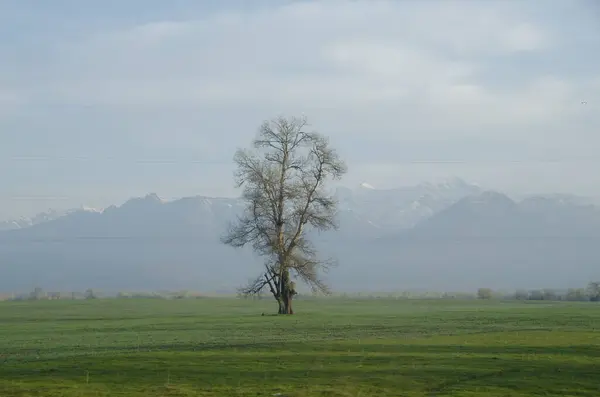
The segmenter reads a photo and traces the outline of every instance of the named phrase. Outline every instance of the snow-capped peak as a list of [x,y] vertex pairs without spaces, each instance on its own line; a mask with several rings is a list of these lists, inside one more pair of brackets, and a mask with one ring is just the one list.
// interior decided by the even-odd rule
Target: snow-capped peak
[[148,193],[143,199],[147,201],[153,201],[163,203],[166,201],[161,198],[155,193]]
[[79,211],[87,212],[100,213],[104,212],[103,211],[103,209],[95,208],[86,206],[82,206],[77,209]]
[[360,187],[366,189],[374,190],[375,189],[371,184],[364,182],[360,184]]

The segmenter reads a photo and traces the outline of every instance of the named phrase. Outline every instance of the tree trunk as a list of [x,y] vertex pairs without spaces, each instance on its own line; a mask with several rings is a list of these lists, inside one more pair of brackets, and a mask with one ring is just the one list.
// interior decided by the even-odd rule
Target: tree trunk
[[287,297],[287,301],[286,305],[287,309],[287,313],[285,314],[290,314],[290,315],[294,314],[292,304],[293,294],[289,293]]
[[271,290],[272,293],[278,304],[278,314],[285,315],[294,314],[292,306],[292,298],[296,293],[295,289],[295,285],[290,279],[289,271],[285,270],[282,274],[278,285],[280,286],[278,291]]
[[292,304],[293,292],[289,287],[289,285],[284,288],[280,302],[279,309],[279,314],[285,314],[287,315],[294,314],[293,311]]
[[285,304],[282,298],[277,300],[278,304],[278,314],[286,314],[286,309]]
[[284,290],[281,295],[283,295],[277,300],[278,304],[278,314],[282,315],[286,315],[293,314],[292,301],[293,294],[291,292],[288,287],[284,287]]
[[285,298],[280,301],[278,314],[284,315],[288,315],[293,314],[293,312],[291,298]]

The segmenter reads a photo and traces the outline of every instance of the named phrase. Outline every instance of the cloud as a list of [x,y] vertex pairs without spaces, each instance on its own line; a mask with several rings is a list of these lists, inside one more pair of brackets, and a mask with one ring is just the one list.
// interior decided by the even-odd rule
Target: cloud
[[546,48],[550,45],[549,40],[541,31],[534,26],[530,24],[523,23],[512,27],[508,30],[506,32],[503,38],[503,43],[507,49],[514,51],[532,51]]
[[[342,131],[346,136],[361,134],[365,126],[347,114],[359,112],[360,118],[378,124],[372,136],[407,138],[398,132],[397,119],[402,119],[402,128],[427,139],[452,134],[456,137],[495,133],[505,127],[505,136],[520,136],[526,127],[534,135],[532,127],[566,122],[577,113],[583,89],[588,82],[574,80],[553,70],[537,71],[526,67],[525,59],[550,53],[559,44],[557,30],[510,2],[445,1],[441,2],[333,1],[328,2],[302,2],[244,12],[223,11],[198,19],[156,21],[110,30],[101,30],[58,46],[49,63],[52,77],[34,86],[32,96],[43,103],[110,107],[154,112],[169,109],[195,109],[209,106],[213,111],[234,112],[250,107],[267,117],[271,114],[305,112],[318,124]],[[496,83],[511,69],[517,70],[518,82]]]
[[70,102],[122,106],[154,106],[213,103],[247,102],[288,103],[294,107],[307,101],[343,106],[352,101],[359,107],[364,101],[398,99],[418,95],[419,87],[468,80],[477,69],[476,55],[541,50],[548,42],[542,29],[504,12],[504,7],[484,7],[471,3],[432,3],[419,6],[410,2],[359,1],[355,2],[300,3],[246,13],[220,13],[199,20],[154,22],[114,31],[102,32],[62,46],[51,66],[56,72],[55,79],[42,90],[48,98]]
[[452,54],[463,56],[477,56],[495,54],[508,54],[516,52],[536,51],[548,48],[552,40],[549,32],[531,22],[527,21],[525,16],[507,2],[491,1],[487,2],[445,1],[443,2],[421,2],[420,6],[413,5],[411,11],[403,13],[404,17],[399,21],[407,27],[405,33],[420,42]]
[[19,94],[20,93],[7,89],[3,89],[0,85],[0,117],[10,115],[19,108],[25,101]]
[[[399,112],[417,106],[422,110],[404,112],[405,123],[426,132],[453,123],[457,129],[482,127],[516,122],[531,123],[547,122],[565,116],[564,104],[570,100],[575,87],[559,77],[532,75],[526,84],[506,90],[494,87],[481,75],[493,68],[495,61],[520,54],[547,51],[552,48],[552,34],[503,2],[449,2],[332,1],[328,2],[304,2],[246,12],[221,12],[202,19],[151,22],[117,30],[100,32],[61,46],[50,66],[55,71],[54,78],[37,86],[37,97],[44,102],[139,108],[160,108],[214,106],[224,108],[254,106],[275,113],[305,111],[321,119],[321,109],[341,109],[366,112],[393,107]],[[423,122],[422,113],[436,112],[436,119]]]
[[[317,129],[330,135],[357,175],[375,171],[372,165],[450,158],[476,162],[485,157],[531,159],[589,154],[600,142],[597,137],[600,82],[596,68],[599,31],[583,5],[560,2],[454,1],[424,1],[335,0],[324,2],[273,2],[277,6],[204,12],[191,7],[189,12],[172,15],[166,7],[151,18],[107,14],[96,20],[87,14],[90,27],[80,21],[55,36],[50,30],[44,31],[43,47],[34,48],[31,40],[19,50],[8,48],[10,64],[0,64],[0,117],[11,118],[11,131],[20,131],[9,148],[21,154],[45,152],[52,145],[55,152],[103,156],[109,155],[184,158],[207,158],[227,162],[235,148],[248,142],[261,119],[283,113],[305,113]],[[131,174],[108,171],[123,186],[141,177],[130,168]],[[433,168],[414,172],[413,178],[429,178]],[[206,185],[229,185],[229,180],[211,180],[207,172]],[[185,166],[171,170],[182,177],[177,183],[184,186]],[[459,173],[479,166],[466,164]],[[153,190],[151,177],[142,184]],[[17,107],[22,114],[14,117]]]
[[443,115],[444,122],[462,123],[466,125],[477,126],[519,125],[523,127],[555,121],[572,114],[574,108],[579,106],[577,90],[572,84],[553,76],[541,76],[535,78],[524,86],[515,87],[510,90],[490,90],[481,85],[443,85],[443,84],[432,86],[427,99],[438,115]]
[[[332,1],[328,2],[302,2],[244,12],[228,11],[210,14],[200,19],[154,21],[112,30],[101,30],[58,45],[49,58],[47,77],[26,88],[37,102],[155,109],[160,108],[211,106],[230,107],[258,106],[276,111],[327,109],[361,109],[365,112],[381,107],[409,108],[417,106],[438,114],[431,128],[451,122],[469,127],[511,122],[549,122],[569,114],[568,102],[581,93],[582,82],[575,82],[551,72],[537,73],[519,65],[519,55],[548,53],[557,41],[556,33],[510,2],[446,1],[442,2]],[[498,69],[498,60],[512,68],[523,69],[519,76],[525,81],[516,86],[495,86],[494,82],[507,72]]]

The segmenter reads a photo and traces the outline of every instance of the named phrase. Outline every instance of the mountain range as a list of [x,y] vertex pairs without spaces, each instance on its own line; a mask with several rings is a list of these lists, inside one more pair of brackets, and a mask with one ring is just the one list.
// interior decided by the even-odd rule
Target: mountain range
[[[486,190],[457,178],[443,183],[379,190],[365,183],[354,189],[337,188],[339,230],[321,233],[310,232],[322,254],[336,258],[340,264],[325,275],[336,291],[425,289],[446,290],[466,290],[480,287],[503,288],[566,287],[581,286],[600,277],[600,210],[583,198],[565,195],[530,196],[516,201],[501,192]],[[108,291],[175,289],[206,290],[233,290],[259,271],[261,260],[248,249],[235,250],[220,243],[219,238],[244,207],[239,199],[227,198],[189,197],[166,202],[153,193],[101,210],[85,208],[63,212],[51,211],[32,218],[0,223],[0,291],[24,291],[37,287],[65,291],[92,288]]]

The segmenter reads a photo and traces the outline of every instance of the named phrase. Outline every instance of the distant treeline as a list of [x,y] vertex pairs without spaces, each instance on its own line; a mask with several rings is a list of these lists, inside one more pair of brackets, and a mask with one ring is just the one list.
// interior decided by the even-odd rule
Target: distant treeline
[[[338,293],[327,296],[311,294],[298,294],[295,299],[393,299],[397,300],[408,299],[425,299],[468,300],[472,299],[489,300],[551,301],[600,302],[600,282],[592,282],[585,288],[574,288],[563,290],[550,289],[520,290],[510,292],[502,291],[495,291],[489,288],[480,288],[476,291],[471,293],[465,292],[418,292],[408,291],[389,293]],[[271,296],[263,295],[245,296],[232,294],[204,294],[187,291],[163,292],[120,292],[116,294],[103,294],[90,288],[84,292],[45,292],[42,288],[38,287],[31,292],[6,296],[4,300],[13,300],[24,301],[70,299],[70,300],[85,299],[115,298],[120,299],[192,299],[216,297],[236,297],[240,299],[251,299],[255,300],[272,299]]]
[[585,288],[573,288],[566,290],[543,289],[539,290],[518,290],[511,294],[496,293],[492,290],[488,288],[480,288],[475,296],[479,299],[511,299],[520,300],[543,301],[585,301],[600,302],[600,282],[592,282]]
[[196,293],[192,293],[187,291],[165,292],[120,292],[117,294],[104,294],[93,289],[89,289],[84,292],[45,292],[42,288],[38,287],[28,293],[14,294],[7,299],[12,300],[17,300],[21,301],[26,300],[69,300],[88,299],[86,300],[97,299],[115,298],[124,299],[179,299],[202,298],[207,296]]

